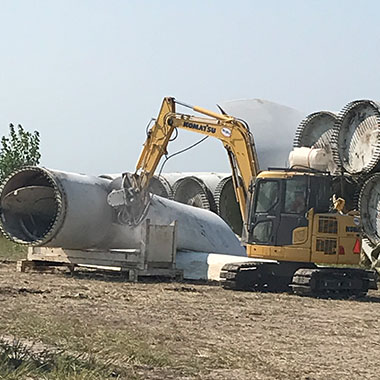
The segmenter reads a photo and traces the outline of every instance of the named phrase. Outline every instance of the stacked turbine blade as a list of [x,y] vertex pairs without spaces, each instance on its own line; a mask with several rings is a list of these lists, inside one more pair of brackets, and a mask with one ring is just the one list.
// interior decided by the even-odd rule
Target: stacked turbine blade
[[362,187],[359,198],[359,207],[362,224],[364,230],[368,239],[370,240],[372,244],[376,245],[380,244],[380,173],[376,173],[368,178]]
[[339,170],[339,165],[334,160],[334,149],[332,136],[334,132],[334,127],[338,119],[337,114],[327,111],[321,111],[310,114],[302,120],[296,131],[295,139],[293,144],[294,148],[306,147],[313,148],[322,148],[327,152],[329,162],[328,169],[332,174]]
[[372,172],[377,168],[380,158],[380,104],[371,100],[359,100],[348,103],[342,110],[334,127],[333,142],[335,144],[334,157],[336,163],[341,166],[344,171],[352,175],[362,176]]
[[366,253],[372,263],[377,262],[378,258],[370,256],[377,252],[376,247],[380,247],[380,103],[372,100],[364,100],[351,101],[337,115],[329,112],[316,112],[306,117],[298,127],[294,141],[294,147],[322,147],[331,153],[334,163],[329,170],[332,175],[336,177],[336,183],[344,181],[346,188],[341,195],[350,201],[353,208],[359,209],[366,246],[370,245],[374,249],[368,249]]
[[358,100],[348,103],[340,112],[339,117],[334,129],[333,137],[336,148],[334,152],[334,160],[341,165],[342,172],[356,180],[359,195],[358,198],[358,207],[361,217],[361,222],[364,234],[368,238],[370,242],[376,246],[380,243],[380,216],[379,212],[380,200],[379,196],[380,192],[380,176],[379,172],[380,152],[380,103],[372,100]]
[[239,205],[236,198],[234,189],[232,176],[228,176],[221,181],[220,182],[217,187],[214,194],[216,203],[218,207],[218,213],[221,218],[226,221],[226,222],[236,234],[240,236],[242,232],[243,223]]
[[337,118],[337,114],[327,111],[321,111],[312,113],[302,120],[299,126],[296,131],[296,135],[294,141],[294,147],[310,147],[314,146],[325,133],[332,131],[336,122]]
[[153,176],[150,181],[149,187],[148,191],[154,194],[165,198],[172,199],[173,190],[171,185],[164,177],[160,176]]
[[194,176],[190,176],[179,179],[174,185],[173,188],[173,199],[178,202],[205,209],[215,212],[217,211],[217,209],[212,192],[201,179]]

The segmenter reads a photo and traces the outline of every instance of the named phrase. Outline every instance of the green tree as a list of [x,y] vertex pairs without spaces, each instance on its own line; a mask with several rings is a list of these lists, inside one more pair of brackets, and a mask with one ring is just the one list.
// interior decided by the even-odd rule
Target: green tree
[[27,131],[20,125],[18,125],[17,130],[11,123],[8,128],[10,129],[8,137],[4,136],[1,138],[0,161],[0,181],[2,181],[13,171],[23,166],[32,165],[38,165],[41,155],[39,151],[40,138],[38,130],[32,133]]

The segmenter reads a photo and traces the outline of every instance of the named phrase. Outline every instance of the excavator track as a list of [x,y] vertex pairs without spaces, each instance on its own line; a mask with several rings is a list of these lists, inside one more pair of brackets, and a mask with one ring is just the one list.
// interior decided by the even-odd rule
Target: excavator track
[[311,265],[307,268],[301,266],[302,263],[262,262],[244,262],[227,264],[223,266],[220,275],[222,287],[225,289],[246,291],[291,292],[300,295],[315,297],[322,297],[326,296],[339,298],[344,297],[358,297],[365,296],[369,289],[377,289],[377,275],[374,271],[356,268],[341,268],[319,267]]
[[290,290],[289,286],[292,277],[285,273],[282,275],[278,275],[279,263],[277,262],[270,263],[266,262],[241,262],[223,265],[220,275],[222,287],[225,289],[252,291],[259,291],[282,292]]
[[326,268],[323,267],[314,269],[300,269],[295,272],[292,283],[290,286],[295,294],[311,296],[349,297],[351,296],[360,297],[365,296],[369,289],[377,289],[377,276],[375,272],[367,270],[354,268]]

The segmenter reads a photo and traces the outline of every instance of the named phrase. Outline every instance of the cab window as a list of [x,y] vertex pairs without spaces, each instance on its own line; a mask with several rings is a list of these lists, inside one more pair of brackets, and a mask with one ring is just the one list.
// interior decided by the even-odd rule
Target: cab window
[[272,221],[261,221],[263,222],[258,222],[255,226],[253,230],[253,240],[257,243],[269,243],[272,235],[273,225]]
[[297,214],[304,214],[307,210],[306,211],[307,191],[307,178],[303,176],[296,176],[286,180],[285,183],[285,192],[284,213]]
[[254,191],[257,191],[256,206],[256,213],[266,213],[270,211],[278,202],[279,198],[279,183],[276,181],[259,181],[258,188]]

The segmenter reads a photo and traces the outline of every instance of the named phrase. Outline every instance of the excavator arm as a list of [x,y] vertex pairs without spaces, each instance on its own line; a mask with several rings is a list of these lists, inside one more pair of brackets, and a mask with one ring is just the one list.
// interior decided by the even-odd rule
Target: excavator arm
[[[252,179],[256,177],[259,170],[257,156],[252,135],[249,130],[248,126],[242,121],[228,115],[220,114],[195,106],[191,106],[177,101],[173,98],[167,96],[163,101],[158,117],[149,132],[136,167],[136,171],[133,177],[134,184],[141,192],[148,188],[149,182],[155,171],[162,156],[167,153],[167,147],[175,129],[179,128],[188,130],[208,136],[214,137],[220,140],[227,151],[233,175],[235,191],[240,207],[243,218],[245,214],[247,192]],[[176,104],[180,104],[208,117],[198,117],[176,112]]]
[[[127,173],[123,174],[122,186],[120,190],[113,190],[108,197],[109,204],[118,209],[118,218],[121,223],[138,224],[143,212],[147,203],[149,182],[156,170],[162,156],[167,155],[167,147],[175,129],[184,129],[219,139],[227,151],[232,171],[235,192],[244,222],[246,222],[246,199],[251,181],[257,176],[259,169],[257,156],[253,138],[246,123],[229,115],[220,114],[195,106],[190,106],[167,96],[163,101],[158,117],[147,134],[147,138],[133,174]],[[192,110],[208,117],[199,117],[176,112],[176,104],[191,108]]]

